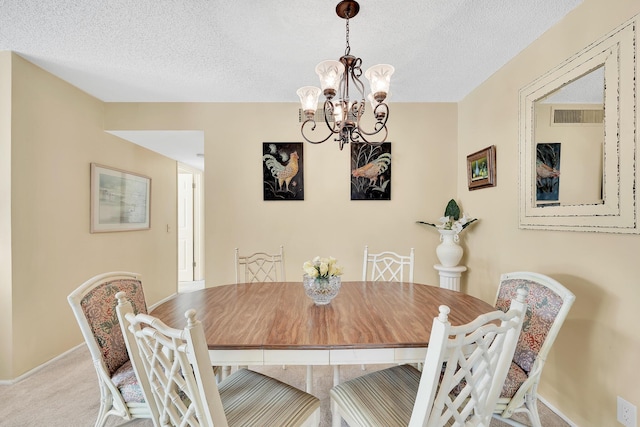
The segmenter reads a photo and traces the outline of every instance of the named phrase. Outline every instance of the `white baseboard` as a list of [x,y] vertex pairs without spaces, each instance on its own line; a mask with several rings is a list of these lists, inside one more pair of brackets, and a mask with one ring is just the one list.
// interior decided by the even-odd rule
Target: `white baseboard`
[[[82,343],[66,351],[42,364],[13,379],[9,380],[0,380],[0,385],[11,385],[17,383],[26,378],[30,376],[52,363],[56,361],[79,348],[86,345],[83,341]],[[170,299],[177,294],[173,294],[156,303],[149,307],[149,311]]]
[[[548,403],[545,399],[538,395],[538,400],[539,400],[560,418],[572,427],[578,427],[578,425],[574,423],[557,409]],[[514,427],[525,427],[527,426],[514,420],[510,418],[503,418],[497,414],[493,414],[493,418],[497,419],[504,423]]]
[[170,295],[163,299],[148,307],[148,310],[150,314],[156,307],[160,305],[174,297],[178,293],[173,293],[175,294]]
[[53,358],[42,364],[11,380],[0,380],[0,385],[11,385],[16,383],[32,375],[47,366],[79,348],[86,345],[84,342],[83,342]]
[[557,415],[561,418],[572,427],[579,427],[578,425],[573,422],[556,408],[553,405],[549,404],[547,400],[538,395],[538,399]]

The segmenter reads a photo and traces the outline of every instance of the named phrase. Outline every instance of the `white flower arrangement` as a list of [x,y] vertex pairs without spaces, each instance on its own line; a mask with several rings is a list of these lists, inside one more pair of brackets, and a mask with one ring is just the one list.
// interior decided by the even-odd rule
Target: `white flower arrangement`
[[303,265],[303,270],[309,277],[327,279],[334,276],[339,276],[343,274],[342,267],[337,264],[337,260],[333,257],[323,258],[317,256],[310,261],[306,261]]
[[454,199],[451,199],[447,205],[443,216],[439,220],[442,224],[435,224],[422,221],[417,221],[418,223],[427,225],[444,230],[453,230],[457,234],[459,233],[472,223],[478,220],[477,219],[468,217],[466,213],[460,218],[460,210]]
[[454,217],[450,216],[449,217],[445,216],[441,217],[439,220],[442,224],[435,225],[436,228],[441,229],[448,230],[452,230],[459,233],[464,229],[466,225],[475,220],[467,217],[465,213],[463,216],[457,220],[454,219]]

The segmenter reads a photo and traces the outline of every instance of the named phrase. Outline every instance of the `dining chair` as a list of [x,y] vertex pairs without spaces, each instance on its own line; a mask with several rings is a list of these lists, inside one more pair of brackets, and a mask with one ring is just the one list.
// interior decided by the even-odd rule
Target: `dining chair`
[[528,289],[527,310],[522,330],[506,380],[495,408],[496,418],[511,418],[514,413],[526,413],[533,427],[542,427],[537,408],[537,390],[543,368],[548,354],[575,299],[575,295],[556,280],[541,274],[529,272],[514,272],[502,274],[496,298],[496,307],[505,311],[519,288]]
[[147,308],[143,291],[141,275],[135,273],[115,271],[97,275],[86,281],[70,294],[67,298],[81,331],[92,358],[97,374],[101,397],[97,420],[94,426],[99,427],[104,426],[109,416],[114,415],[129,420],[136,418],[152,418],[155,408],[147,404],[129,358],[115,310],[116,302],[114,297],[116,293],[121,292],[132,301],[132,309],[137,313],[147,313]]
[[[365,244],[362,277],[362,281],[383,281],[404,282],[404,278],[405,270],[408,270],[408,282],[412,283],[414,276],[414,248],[410,248],[410,254],[405,256],[389,251],[377,253],[369,253],[368,245]],[[366,371],[366,366],[362,363],[361,369]]]
[[[264,252],[258,252],[248,255],[240,255],[238,248],[235,248],[235,258],[236,284],[240,283],[263,282],[271,282],[286,281],[284,259],[284,252],[282,244],[278,253],[271,254]],[[230,367],[224,367],[225,376],[229,371]],[[286,365],[282,365],[283,369],[286,369]],[[241,280],[242,276],[245,279]]]
[[526,290],[519,290],[517,299],[513,300],[510,310],[506,313],[500,310],[481,315],[468,324],[453,327],[449,321],[449,307],[442,305],[439,309],[439,316],[434,319],[423,370],[419,371],[413,365],[400,365],[370,373],[342,383],[331,389],[330,394],[335,416],[342,416],[351,427],[385,426],[436,427],[453,425],[469,427],[476,426],[488,427],[496,401],[501,390],[518,340],[526,307]]
[[281,245],[278,253],[271,254],[264,252],[257,252],[250,255],[240,255],[238,248],[235,248],[236,283],[267,282],[271,282],[286,281],[285,275],[284,254],[283,246]]
[[318,426],[320,419],[320,403],[318,398],[273,378],[247,369],[240,369],[217,384],[211,365],[202,323],[196,319],[196,312],[192,309],[185,313],[186,325],[184,329],[171,328],[153,316],[143,313],[135,314],[131,305],[124,293],[118,293],[118,314],[129,331],[125,334],[131,354],[138,354],[133,363],[142,365],[140,380],[149,384],[144,390],[150,390],[159,415],[158,425],[167,426],[259,426],[263,427],[308,426]]
[[410,254],[407,256],[400,255],[394,252],[388,251],[377,253],[369,253],[368,246],[365,246],[362,279],[364,281],[384,281],[405,282],[405,270],[408,270],[408,282],[413,282],[414,274],[414,248],[410,248]]

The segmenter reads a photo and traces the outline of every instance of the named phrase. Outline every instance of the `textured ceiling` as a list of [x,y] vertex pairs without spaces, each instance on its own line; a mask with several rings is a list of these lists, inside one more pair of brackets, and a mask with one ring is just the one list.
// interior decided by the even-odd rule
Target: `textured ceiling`
[[[314,67],[320,60],[340,58],[345,48],[345,21],[334,14],[337,1],[297,0],[0,0],[0,50],[11,50],[95,97],[108,102],[297,102],[296,88],[307,85],[318,85]],[[362,0],[359,14],[350,21],[351,54],[363,58],[363,69],[380,62],[395,65],[390,102],[457,102],[578,5],[581,0]]]

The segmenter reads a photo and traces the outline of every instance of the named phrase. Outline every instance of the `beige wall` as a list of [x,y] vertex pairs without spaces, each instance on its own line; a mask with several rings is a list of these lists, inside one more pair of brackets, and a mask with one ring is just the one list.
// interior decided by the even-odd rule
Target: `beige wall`
[[[0,379],[14,378],[58,355],[83,341],[66,299],[70,292],[93,275],[114,270],[134,271],[143,275],[147,300],[151,304],[175,292],[177,284],[176,249],[176,162],[103,132],[104,104],[19,57],[2,54],[1,83],[4,88],[6,63],[13,59],[12,92],[0,91],[0,110],[6,103],[6,96],[12,95],[10,148],[6,141],[5,126],[1,126],[0,143],[3,153],[11,151],[11,219],[0,210],[3,234],[9,219],[12,241],[10,274],[5,273],[7,261],[2,257],[2,296],[9,295],[11,318],[5,323],[5,313],[3,309],[2,336],[12,343],[10,353],[1,359]],[[151,231],[89,234],[89,175],[91,161],[136,172],[152,177]],[[171,225],[171,232],[166,232],[166,224]],[[1,167],[3,177],[7,168]]]
[[207,286],[234,282],[235,278],[233,267],[235,246],[247,253],[263,250],[275,251],[280,244],[284,245],[287,280],[301,280],[303,261],[318,255],[336,257],[345,269],[345,280],[360,279],[364,244],[374,251],[391,250],[407,254],[412,246],[416,251],[416,282],[437,283],[438,277],[434,268],[438,233],[414,223],[419,219],[435,221],[441,216],[448,200],[455,196],[455,161],[457,154],[457,108],[455,104],[395,104],[389,122],[389,139],[392,143],[392,201],[350,201],[350,145],[342,151],[330,140],[320,145],[304,144],[305,201],[262,201],[262,142],[302,142],[298,121],[298,104],[108,104],[106,108],[105,130],[153,129],[205,130],[205,205],[206,259],[205,274]]
[[13,334],[11,333],[12,325],[11,248],[11,54],[7,52],[0,52],[0,344],[0,378],[11,378],[12,362]]
[[[416,247],[418,282],[438,283],[433,267],[438,234],[415,224],[415,219],[438,220],[448,199],[455,196],[464,210],[481,220],[462,235],[468,272],[463,276],[463,291],[493,302],[500,273],[527,269],[547,274],[561,281],[577,295],[577,301],[549,357],[540,388],[541,396],[580,426],[614,426],[617,394],[640,406],[640,375],[635,367],[640,348],[636,302],[640,300],[638,257],[640,237],[631,235],[535,231],[518,229],[518,91],[526,84],[637,13],[640,7],[637,1],[588,0],[458,104],[394,104],[389,125],[393,151],[393,189],[391,202],[349,201],[349,154],[329,142],[316,146],[305,144],[305,202],[263,202],[261,190],[261,142],[300,141],[296,104],[102,104],[19,59],[14,79],[12,190],[13,213],[13,290],[5,282],[8,261],[2,260],[2,295],[14,292],[12,332],[0,331],[1,338],[18,337],[11,362],[3,360],[0,373],[19,374],[81,341],[64,297],[90,275],[115,268],[143,270],[151,303],[175,288],[175,235],[165,233],[161,225],[175,223],[175,177],[167,172],[167,161],[101,132],[107,130],[161,130],[200,129],[205,131],[206,177],[206,279],[209,286],[233,281],[233,247],[251,251],[285,245],[288,279],[298,280],[302,262],[315,255],[335,255],[345,267],[345,280],[360,277],[362,249],[366,243],[374,250],[389,249],[405,253],[410,246]],[[153,177],[152,231],[98,235],[88,234],[88,163],[94,161],[132,169]],[[497,146],[497,187],[467,191],[466,155],[493,144]],[[0,57],[0,85],[6,86],[6,54]],[[0,149],[7,150],[6,134],[0,134]],[[55,206],[53,213],[43,213],[46,206]],[[0,219],[5,227],[6,214],[0,211]],[[57,322],[35,322],[42,317]]]
[[[640,11],[640,2],[586,0],[583,4],[459,103],[458,197],[469,211],[483,219],[482,223],[467,235],[469,272],[466,276],[466,291],[490,302],[494,297],[500,274],[507,271],[529,270],[548,274],[563,283],[576,294],[577,300],[551,352],[540,386],[540,394],[579,426],[616,426],[616,396],[621,396],[636,405],[640,405],[640,375],[636,367],[640,350],[639,316],[637,306],[640,296],[638,255],[640,248],[640,236],[573,232],[549,232],[518,229],[518,97],[520,89],[579,50],[601,37]],[[492,144],[497,146],[497,187],[468,192],[462,167],[465,155]]]

